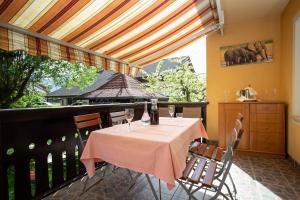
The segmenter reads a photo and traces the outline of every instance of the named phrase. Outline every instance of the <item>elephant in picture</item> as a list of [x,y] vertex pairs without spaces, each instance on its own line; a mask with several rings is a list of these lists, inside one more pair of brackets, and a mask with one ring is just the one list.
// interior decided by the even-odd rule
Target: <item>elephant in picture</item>
[[225,51],[224,55],[225,63],[226,61],[226,66],[234,65],[237,64],[241,64],[252,63],[257,61],[256,54],[255,52],[246,48],[242,47],[238,47],[238,48],[229,49]]
[[257,62],[257,60],[256,53],[252,51],[250,51],[246,49],[247,51],[248,63],[252,63]]
[[249,62],[248,53],[248,51],[244,48],[235,48],[234,50],[234,54],[235,54],[237,61],[238,59],[238,64],[244,64]]
[[229,49],[227,50],[226,50],[224,54],[224,59],[227,67],[228,66],[237,64],[237,61],[234,53],[234,49]]
[[243,47],[241,48],[240,49],[241,53],[242,52],[243,59],[245,60],[241,60],[245,62],[240,62],[240,64],[247,63],[252,63],[257,62],[256,52],[252,50],[248,49],[246,48],[248,47]]
[[255,49],[256,47],[257,54],[261,56],[261,61],[266,60],[264,59],[268,60],[267,49],[266,45],[262,42],[260,41],[258,41],[254,43]]
[[267,48],[264,42],[260,41],[257,41],[253,43],[248,43],[247,47],[246,47],[247,49],[252,51],[256,53],[255,54],[261,57],[261,61],[268,60],[269,60],[267,53]]

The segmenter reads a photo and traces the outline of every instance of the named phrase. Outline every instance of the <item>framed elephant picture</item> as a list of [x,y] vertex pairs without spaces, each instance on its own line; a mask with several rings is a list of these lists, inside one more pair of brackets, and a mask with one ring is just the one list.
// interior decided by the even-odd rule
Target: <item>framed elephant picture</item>
[[273,41],[271,40],[265,40],[261,41],[255,41],[237,45],[225,46],[220,48],[221,54],[221,66],[224,67],[246,64],[265,63],[274,61],[273,60]]

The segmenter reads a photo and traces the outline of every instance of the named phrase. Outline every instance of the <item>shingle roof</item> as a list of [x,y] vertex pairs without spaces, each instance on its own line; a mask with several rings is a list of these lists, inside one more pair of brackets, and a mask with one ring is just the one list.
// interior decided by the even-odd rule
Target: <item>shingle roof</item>
[[122,74],[115,73],[111,71],[103,71],[98,74],[97,78],[93,84],[82,90],[78,87],[74,87],[69,89],[62,88],[55,91],[47,95],[47,97],[77,97],[89,99],[102,98],[123,98],[121,99],[130,98],[139,98],[148,99],[152,98],[167,99],[167,97],[157,93],[152,94],[146,91],[141,82],[130,76]]
[[97,89],[97,90],[89,92],[81,96],[84,98],[144,98],[148,99],[153,98],[160,98],[167,99],[164,96],[157,93],[153,93],[153,94],[146,91],[146,90],[139,81],[135,79],[130,76],[122,74],[118,74],[106,83]]
[[78,87],[74,87],[69,89],[63,88],[61,88],[48,94],[47,97],[73,97],[80,96],[86,93],[93,91],[97,89],[110,80],[117,75],[116,74],[116,73],[112,71],[101,71],[97,76],[96,80],[89,86],[83,89],[81,89]]

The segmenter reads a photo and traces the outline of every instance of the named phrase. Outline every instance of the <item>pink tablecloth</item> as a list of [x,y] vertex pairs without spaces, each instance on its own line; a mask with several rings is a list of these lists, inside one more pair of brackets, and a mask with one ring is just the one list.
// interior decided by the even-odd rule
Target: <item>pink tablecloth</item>
[[133,122],[131,126],[131,132],[128,128],[128,123],[94,131],[90,135],[81,157],[81,161],[85,166],[90,177],[95,174],[95,169],[94,162],[99,161],[105,161],[117,166],[130,169],[135,171],[154,175],[167,183],[169,187],[175,186],[175,180],[181,176],[186,164],[186,158],[188,154],[188,149],[190,142],[196,138],[203,137],[207,138],[207,134],[200,119],[196,118],[166,118],[160,117],[160,125],[144,125],[139,121]]

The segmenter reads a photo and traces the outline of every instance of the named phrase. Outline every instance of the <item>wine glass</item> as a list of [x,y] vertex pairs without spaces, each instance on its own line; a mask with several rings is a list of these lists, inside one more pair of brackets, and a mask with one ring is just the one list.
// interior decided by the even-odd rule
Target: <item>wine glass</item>
[[174,117],[175,109],[175,105],[169,105],[168,108],[169,113],[172,119],[173,115]]
[[131,126],[130,126],[132,119],[133,121],[134,113],[134,109],[132,108],[126,108],[125,111],[125,119],[127,120],[129,127],[129,132],[131,130]]
[[229,98],[230,91],[226,89],[224,91],[224,101],[227,102],[228,102]]

